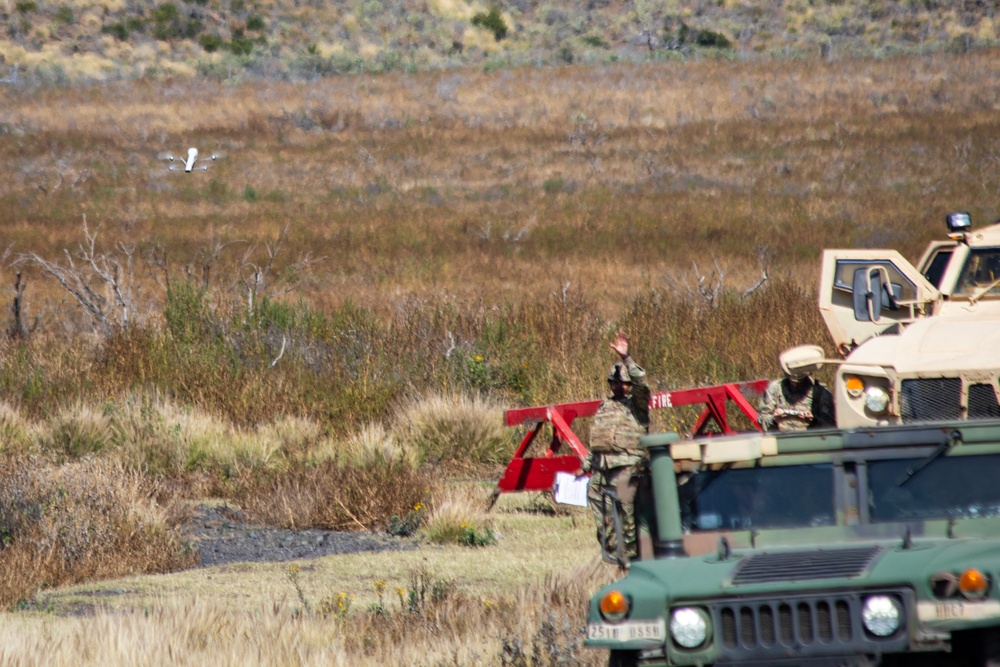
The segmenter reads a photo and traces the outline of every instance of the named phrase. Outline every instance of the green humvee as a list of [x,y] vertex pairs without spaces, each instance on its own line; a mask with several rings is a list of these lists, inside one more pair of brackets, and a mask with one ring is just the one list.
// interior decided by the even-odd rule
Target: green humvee
[[959,421],[715,437],[681,441],[672,433],[645,436],[641,442],[650,454],[645,524],[640,537],[640,555],[623,578],[599,590],[590,602],[586,646],[610,650],[610,665],[718,665],[860,667],[883,665],[1000,665],[1000,420]]

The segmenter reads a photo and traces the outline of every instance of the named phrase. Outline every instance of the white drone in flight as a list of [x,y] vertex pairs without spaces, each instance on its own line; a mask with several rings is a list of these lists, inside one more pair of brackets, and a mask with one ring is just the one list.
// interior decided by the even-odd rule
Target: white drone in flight
[[220,153],[214,153],[207,157],[200,157],[197,148],[192,147],[188,149],[186,158],[176,157],[169,153],[161,154],[161,158],[172,162],[180,162],[182,165],[169,164],[168,171],[183,171],[189,173],[193,171],[208,171],[208,164],[197,164],[209,160],[216,160],[223,155]]

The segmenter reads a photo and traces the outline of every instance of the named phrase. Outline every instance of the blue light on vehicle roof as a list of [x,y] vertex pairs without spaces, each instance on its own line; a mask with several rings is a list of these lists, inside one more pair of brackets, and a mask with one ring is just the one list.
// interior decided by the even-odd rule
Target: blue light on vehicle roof
[[971,227],[971,215],[967,212],[955,212],[947,215],[946,218],[949,233],[968,231]]

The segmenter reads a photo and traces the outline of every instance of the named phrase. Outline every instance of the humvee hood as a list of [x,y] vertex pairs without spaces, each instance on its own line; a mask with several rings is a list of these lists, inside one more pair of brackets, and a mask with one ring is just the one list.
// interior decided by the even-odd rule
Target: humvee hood
[[739,595],[855,587],[890,587],[914,581],[929,581],[930,576],[944,571],[959,573],[970,567],[989,568],[1000,545],[997,540],[943,539],[913,540],[908,546],[900,539],[817,549],[800,548],[734,551],[728,560],[722,560],[716,555],[636,562],[627,578],[640,589],[651,592],[651,585],[655,580],[670,601],[696,600]]
[[899,374],[919,373],[923,375],[938,373],[953,375],[958,372],[992,367],[996,362],[996,352],[1000,347],[1000,329],[997,325],[997,315],[979,317],[967,316],[959,318],[951,316],[938,316],[919,320],[908,326],[905,335],[885,335],[871,341],[851,355],[849,362],[873,364],[895,368]]

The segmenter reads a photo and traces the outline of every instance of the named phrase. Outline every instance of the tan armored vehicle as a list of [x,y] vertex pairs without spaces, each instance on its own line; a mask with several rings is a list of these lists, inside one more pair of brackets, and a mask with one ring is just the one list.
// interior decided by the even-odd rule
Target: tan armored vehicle
[[968,212],[947,215],[948,240],[932,241],[915,267],[894,250],[826,250],[823,254],[819,305],[828,329],[845,359],[837,365],[834,392],[839,428],[942,420],[1000,418],[997,377],[1000,372],[1000,224],[973,231]]

